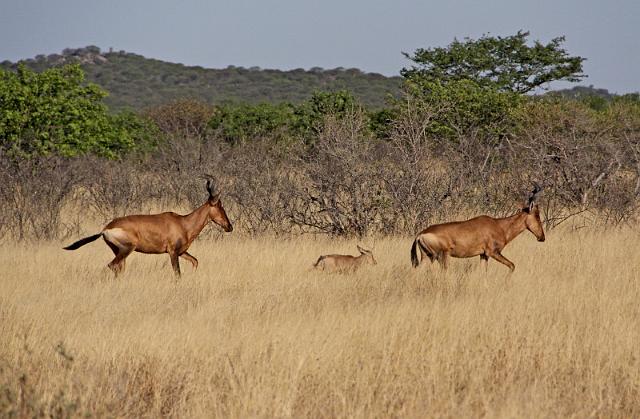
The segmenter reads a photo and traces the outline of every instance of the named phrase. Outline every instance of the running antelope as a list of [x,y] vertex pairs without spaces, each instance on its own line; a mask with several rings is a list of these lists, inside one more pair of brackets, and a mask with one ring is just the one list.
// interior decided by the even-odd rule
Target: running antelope
[[377,263],[373,256],[372,252],[357,245],[357,248],[360,253],[360,256],[344,255],[326,255],[320,256],[316,263],[313,266],[314,268],[325,271],[338,272],[352,272],[360,268],[364,263],[376,265]]
[[149,254],[157,254],[168,253],[170,257],[172,266],[176,275],[180,276],[179,256],[192,263],[194,270],[198,265],[198,260],[187,252],[190,246],[210,220],[222,227],[227,232],[231,232],[233,228],[226,214],[220,199],[220,194],[213,192],[211,181],[207,181],[207,189],[209,196],[206,202],[188,215],[183,216],[172,212],[150,215],[132,215],[114,219],[99,233],[82,239],[64,248],[66,250],[74,250],[101,237],[111,249],[116,256],[107,266],[117,275],[125,269],[125,260],[133,251]]
[[[465,258],[479,256],[486,269],[488,259],[492,258],[508,267],[512,272],[516,266],[501,253],[504,247],[523,231],[528,230],[535,235],[539,242],[546,241],[538,206],[535,202],[536,197],[543,188],[536,184],[524,207],[512,216],[504,218],[494,218],[487,216],[479,216],[466,221],[445,223],[431,226],[419,233],[414,241],[411,250],[411,259],[413,267],[416,267],[428,257],[432,263],[436,259],[445,270],[448,265],[448,257]],[[423,257],[419,262],[417,252],[418,247]]]

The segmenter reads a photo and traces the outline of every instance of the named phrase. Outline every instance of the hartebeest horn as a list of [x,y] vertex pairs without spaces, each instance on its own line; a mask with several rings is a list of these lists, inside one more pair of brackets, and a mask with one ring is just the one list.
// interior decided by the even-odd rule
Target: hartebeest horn
[[543,189],[538,183],[534,182],[534,188],[530,195],[528,199],[527,205],[530,209],[534,203],[538,195],[542,190]]
[[210,177],[208,180],[207,178],[207,192],[209,192],[209,199],[216,199],[220,198],[220,191],[215,183],[211,181]]
[[209,194],[209,197],[212,197],[213,195],[213,187],[212,183],[210,179],[208,179],[206,185],[207,190]]

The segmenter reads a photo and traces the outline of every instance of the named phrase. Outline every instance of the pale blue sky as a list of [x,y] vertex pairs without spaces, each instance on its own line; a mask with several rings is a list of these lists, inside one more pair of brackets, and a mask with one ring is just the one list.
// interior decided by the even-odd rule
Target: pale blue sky
[[586,57],[585,72],[590,76],[582,82],[620,93],[640,91],[640,0],[508,0],[486,1],[462,0],[438,1],[400,0],[392,1],[366,0],[329,0],[319,1],[295,0],[232,1],[106,0],[0,0],[0,60],[12,60],[59,52],[64,48],[96,45],[103,49],[127,50],[152,58],[212,68],[222,68],[228,65],[283,69],[319,67],[356,67],[366,71],[395,76],[408,63],[400,51],[412,52],[419,47],[445,46],[456,37],[478,37],[485,33],[507,36],[523,29],[531,31],[531,37],[545,42],[556,36],[566,35],[565,47],[572,54]]

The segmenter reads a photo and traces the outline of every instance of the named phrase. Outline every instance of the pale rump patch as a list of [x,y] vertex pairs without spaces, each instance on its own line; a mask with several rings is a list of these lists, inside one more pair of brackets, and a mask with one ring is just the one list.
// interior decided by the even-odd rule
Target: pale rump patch
[[420,236],[420,237],[424,244],[429,245],[435,245],[439,244],[439,240],[438,236],[432,233],[425,233]]
[[126,231],[121,228],[110,228],[112,229],[107,229],[103,231],[103,236],[105,240],[115,245],[120,248],[124,248],[130,246],[131,242]]

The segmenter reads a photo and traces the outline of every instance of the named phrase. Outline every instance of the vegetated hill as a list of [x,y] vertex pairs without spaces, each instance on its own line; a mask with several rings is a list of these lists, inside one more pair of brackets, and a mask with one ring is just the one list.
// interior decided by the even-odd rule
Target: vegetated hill
[[611,100],[617,96],[616,94],[610,92],[606,89],[600,88],[596,88],[592,85],[587,86],[575,86],[571,88],[561,89],[552,91],[547,93],[563,96],[562,97],[573,99],[582,99],[588,97],[598,97],[607,100]]
[[[396,95],[400,92],[402,77],[388,77],[373,73],[365,73],[357,69],[346,69],[340,68],[329,70],[314,67],[310,70],[297,69],[288,71],[259,69],[258,67],[246,68],[230,66],[225,69],[208,69],[197,66],[190,66],[162,61],[123,51],[102,52],[98,47],[89,46],[84,48],[64,50],[61,54],[41,55],[22,61],[29,67],[38,71],[54,66],[75,62],[79,62],[87,74],[87,79],[99,85],[110,93],[105,102],[113,109],[130,108],[139,109],[167,102],[174,99],[187,97],[200,99],[213,104],[231,102],[261,103],[298,102],[308,99],[315,90],[332,91],[343,89],[349,90],[365,105],[372,108],[382,108],[389,94]],[[4,68],[17,68],[17,63],[3,61],[0,66]]]

